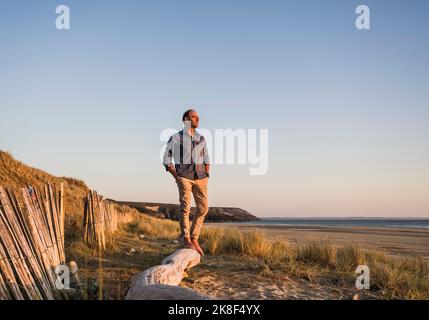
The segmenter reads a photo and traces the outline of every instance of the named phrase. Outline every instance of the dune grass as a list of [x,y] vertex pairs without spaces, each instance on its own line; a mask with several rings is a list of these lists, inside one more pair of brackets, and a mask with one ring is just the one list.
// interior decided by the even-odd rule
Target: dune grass
[[158,239],[178,239],[180,232],[179,224],[174,221],[166,219],[160,219],[144,215],[137,213],[136,217],[130,222],[125,225],[124,228],[126,231],[135,234],[144,234],[142,235]]
[[328,242],[307,242],[297,247],[296,256],[296,261],[301,261],[307,264],[312,265],[316,265],[327,268],[334,268],[336,264],[336,249]]
[[72,221],[77,220],[81,217],[83,210],[83,201],[89,189],[83,181],[74,178],[66,177],[57,177],[36,168],[30,167],[12,157],[11,153],[0,151],[0,185],[7,188],[11,188],[17,191],[21,188],[26,187],[30,185],[42,191],[46,184],[59,185],[60,183],[64,183],[65,191],[66,195],[65,200],[65,207],[68,218]]
[[[381,299],[429,299],[429,263],[422,258],[404,257],[392,257],[381,251],[369,250],[357,244],[352,244],[342,247],[337,247],[328,242],[308,242],[296,245],[283,240],[268,240],[261,231],[216,227],[203,227],[200,239],[204,249],[209,256],[230,256],[241,257],[243,262],[251,264],[260,268],[262,274],[272,274],[285,275],[313,281],[319,277],[321,281],[326,281],[352,289],[357,276],[355,272],[357,266],[364,264],[368,266],[370,270],[371,292]],[[116,210],[128,210],[131,218],[121,228],[119,239],[136,239],[143,233],[148,241],[155,241],[153,250],[160,251],[157,242],[161,241],[171,244],[173,239],[178,239],[180,231],[178,222],[165,219],[160,219],[140,214],[134,209],[123,207]],[[124,248],[115,244],[108,252],[109,259],[133,262],[135,258],[123,253]],[[72,251],[78,255],[83,257],[92,256],[87,251],[77,254],[76,248]],[[141,243],[135,240],[130,240],[130,243]]]
[[333,277],[342,279],[352,288],[357,275],[355,271],[358,265],[367,265],[370,270],[370,277],[371,289],[383,298],[394,299],[429,299],[429,262],[422,258],[390,256],[381,251],[367,250],[357,244],[351,244],[347,246],[338,248],[327,242],[308,242],[294,246],[285,241],[271,241],[265,238],[262,232],[253,230],[241,230],[229,228],[211,227],[205,227],[201,235],[201,241],[205,246],[208,254],[215,255],[241,255],[254,258],[256,262],[264,264],[265,268],[275,271],[312,278],[323,272],[329,274]]

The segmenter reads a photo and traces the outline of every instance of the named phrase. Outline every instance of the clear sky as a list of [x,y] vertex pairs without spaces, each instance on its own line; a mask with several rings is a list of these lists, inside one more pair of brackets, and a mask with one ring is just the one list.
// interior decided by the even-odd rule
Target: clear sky
[[[162,169],[159,156],[162,145],[160,134],[166,128],[181,128],[181,115],[188,106],[195,106],[200,114],[202,127],[212,130],[216,128],[269,129],[269,169],[265,176],[250,176],[248,165],[215,165],[210,179],[210,205],[242,207],[259,216],[321,217],[328,216],[429,216],[429,2],[425,0],[401,1],[382,0],[372,1],[319,0],[309,1],[140,1],[37,1],[1,0],[0,5],[0,149],[9,151],[19,160],[57,175],[79,178],[103,195],[120,200],[178,203],[175,181]],[[355,28],[355,7],[360,4],[367,4],[371,11],[371,30],[360,31]],[[60,31],[55,28],[55,7],[61,4],[69,5],[71,12],[71,30]]]

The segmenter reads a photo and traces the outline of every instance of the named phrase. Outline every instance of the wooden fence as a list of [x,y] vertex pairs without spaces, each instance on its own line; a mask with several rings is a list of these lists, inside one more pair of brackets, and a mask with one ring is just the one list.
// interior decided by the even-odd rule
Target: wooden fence
[[21,189],[19,194],[12,190],[0,187],[0,300],[7,299],[55,299],[61,297],[61,292],[57,290],[55,268],[60,265],[65,263],[64,242],[64,189],[62,183],[60,189],[56,189],[50,185],[45,186],[43,193],[31,187]]
[[129,222],[131,218],[129,214],[115,211],[115,204],[107,200],[103,200],[103,197],[97,194],[97,192],[90,190],[84,204],[83,229],[83,239],[86,244],[92,247],[96,247],[101,251],[106,250],[106,243],[112,243],[114,239],[114,235],[117,231],[120,225]]

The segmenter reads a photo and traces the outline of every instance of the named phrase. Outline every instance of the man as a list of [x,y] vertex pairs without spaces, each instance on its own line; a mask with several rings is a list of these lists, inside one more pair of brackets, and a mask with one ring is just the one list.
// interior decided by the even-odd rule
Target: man
[[[166,169],[174,178],[177,184],[179,193],[180,209],[179,217],[180,217],[181,238],[185,248],[195,249],[200,255],[204,254],[198,242],[198,240],[203,223],[208,211],[208,182],[210,167],[209,155],[208,155],[206,142],[203,136],[196,131],[199,125],[199,116],[196,110],[190,109],[183,114],[184,129],[170,137],[164,154],[163,163]],[[196,209],[191,228],[189,219],[191,204],[191,193],[193,194],[196,205]]]

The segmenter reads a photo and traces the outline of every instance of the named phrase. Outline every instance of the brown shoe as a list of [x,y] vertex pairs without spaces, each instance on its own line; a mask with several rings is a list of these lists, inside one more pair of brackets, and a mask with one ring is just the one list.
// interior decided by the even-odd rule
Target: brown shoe
[[183,241],[183,246],[184,248],[196,250],[196,249],[193,244],[189,238],[184,238]]
[[195,248],[196,251],[202,256],[204,256],[204,253],[201,248],[197,240],[198,239],[192,239],[192,243]]

